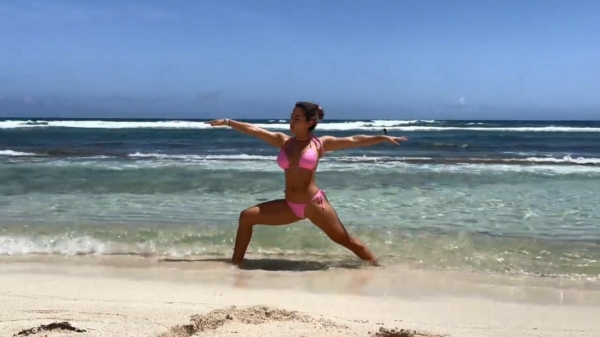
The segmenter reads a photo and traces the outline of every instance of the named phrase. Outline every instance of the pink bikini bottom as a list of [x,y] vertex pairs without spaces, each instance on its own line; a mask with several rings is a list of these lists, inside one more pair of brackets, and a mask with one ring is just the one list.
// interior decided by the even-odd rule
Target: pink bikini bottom
[[[305,217],[304,213],[305,209],[305,208],[308,203],[293,203],[286,200],[286,202],[291,209],[298,218],[304,219]],[[319,204],[323,209],[323,199],[325,196],[324,191],[320,189],[313,197],[310,201],[311,202],[317,199]]]

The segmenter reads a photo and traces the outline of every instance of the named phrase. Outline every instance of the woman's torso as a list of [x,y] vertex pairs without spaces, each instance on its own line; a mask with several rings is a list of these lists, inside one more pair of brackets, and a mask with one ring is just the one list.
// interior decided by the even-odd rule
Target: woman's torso
[[316,137],[311,135],[307,140],[299,140],[295,138],[290,138],[284,145],[278,155],[277,160],[279,166],[284,169],[285,179],[285,199],[291,202],[305,203],[310,201],[319,190],[315,183],[315,174],[323,149],[320,140]]

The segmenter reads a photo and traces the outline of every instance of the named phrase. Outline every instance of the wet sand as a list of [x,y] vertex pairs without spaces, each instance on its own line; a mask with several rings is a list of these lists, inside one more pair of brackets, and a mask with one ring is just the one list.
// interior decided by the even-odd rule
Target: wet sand
[[372,336],[385,337],[404,336],[600,336],[600,285],[592,281],[520,276],[486,275],[462,272],[413,270],[392,266],[378,268],[366,267],[358,263],[338,263],[334,268],[319,261],[250,260],[243,269],[233,268],[219,259],[176,260],[119,256],[97,258],[88,256],[70,257],[27,256],[0,258],[0,336],[100,336]]

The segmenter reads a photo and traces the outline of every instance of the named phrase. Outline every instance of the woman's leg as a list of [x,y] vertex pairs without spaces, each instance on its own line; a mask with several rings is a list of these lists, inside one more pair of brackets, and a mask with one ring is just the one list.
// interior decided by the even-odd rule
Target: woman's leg
[[377,263],[377,259],[373,253],[358,239],[351,236],[347,231],[341,222],[335,210],[328,201],[325,195],[323,193],[323,202],[319,203],[315,199],[305,207],[305,216],[314,224],[318,227],[334,242],[348,249],[363,260],[376,264]]
[[292,211],[284,199],[279,199],[258,204],[247,209],[241,212],[239,218],[239,223],[235,243],[234,252],[232,258],[232,263],[238,265],[243,261],[248,245],[251,239],[254,225],[269,225],[273,226],[290,224],[300,220]]

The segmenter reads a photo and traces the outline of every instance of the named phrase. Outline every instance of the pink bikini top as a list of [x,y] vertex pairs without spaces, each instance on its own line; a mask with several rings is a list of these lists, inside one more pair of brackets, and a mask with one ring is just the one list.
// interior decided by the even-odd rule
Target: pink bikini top
[[[313,141],[319,144],[322,153],[323,151],[323,147],[321,142],[318,138],[311,135],[309,145],[310,148],[302,153],[299,159],[297,168],[298,167],[315,171],[317,165],[319,160],[319,157],[317,152],[312,146]],[[292,167],[288,160],[285,150],[291,141],[287,142],[280,151],[277,157],[277,163],[279,167],[285,170]]]

